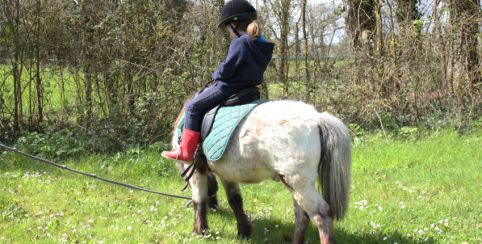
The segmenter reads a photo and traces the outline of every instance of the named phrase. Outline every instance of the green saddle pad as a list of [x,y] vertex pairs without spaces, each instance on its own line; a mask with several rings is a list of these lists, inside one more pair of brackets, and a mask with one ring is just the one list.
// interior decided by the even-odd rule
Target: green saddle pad
[[[204,140],[202,145],[204,154],[209,161],[216,161],[220,159],[223,155],[227,147],[230,138],[241,120],[254,108],[266,100],[257,100],[250,103],[242,105],[235,106],[221,107],[216,114],[213,124],[212,128],[209,134]],[[183,115],[177,129],[178,135],[181,135],[184,122],[184,117]]]

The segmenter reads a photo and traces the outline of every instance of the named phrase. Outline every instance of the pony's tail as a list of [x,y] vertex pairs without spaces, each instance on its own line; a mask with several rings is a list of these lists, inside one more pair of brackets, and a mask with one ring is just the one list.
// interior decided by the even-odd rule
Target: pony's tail
[[324,198],[330,205],[332,216],[337,219],[341,219],[345,214],[348,207],[348,203],[350,183],[351,161],[351,143],[348,128],[338,119],[328,113],[321,113],[319,123],[321,147],[321,157],[318,169],[319,184]]

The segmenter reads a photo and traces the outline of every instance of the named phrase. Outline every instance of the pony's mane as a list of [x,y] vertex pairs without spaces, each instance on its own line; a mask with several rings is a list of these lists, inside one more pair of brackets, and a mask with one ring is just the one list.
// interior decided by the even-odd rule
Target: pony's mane
[[173,125],[172,131],[172,135],[174,135],[175,134],[179,123],[181,118],[185,111],[186,106],[190,99],[194,97],[196,94],[195,92],[194,94],[188,97],[189,98],[185,100],[181,109]]
[[172,131],[172,135],[174,135],[176,132],[177,128],[182,116],[183,116],[185,108],[185,106],[183,106],[178,115],[173,125]]

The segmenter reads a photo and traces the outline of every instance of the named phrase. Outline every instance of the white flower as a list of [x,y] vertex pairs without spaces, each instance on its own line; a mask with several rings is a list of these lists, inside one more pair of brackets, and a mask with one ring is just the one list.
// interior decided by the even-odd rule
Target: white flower
[[368,223],[375,229],[377,229],[381,227],[381,225],[371,221]]
[[67,233],[63,233],[59,241],[64,242],[66,242],[68,239],[68,234]]
[[358,201],[354,203],[355,207],[355,209],[361,210],[362,211],[368,208],[368,201],[366,200],[360,200],[362,201]]

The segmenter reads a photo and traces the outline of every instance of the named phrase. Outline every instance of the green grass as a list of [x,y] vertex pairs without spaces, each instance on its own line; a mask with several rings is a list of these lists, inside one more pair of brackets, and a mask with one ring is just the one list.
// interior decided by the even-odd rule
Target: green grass
[[[351,198],[348,215],[343,220],[336,222],[336,237],[339,243],[478,243],[482,242],[481,227],[482,211],[481,198],[482,139],[480,129],[468,135],[459,136],[454,132],[437,132],[420,138],[413,136],[402,140],[373,135],[358,138],[354,147]],[[192,235],[193,210],[184,206],[184,201],[130,190],[100,182],[45,166],[5,152],[0,157],[0,242],[5,243],[39,242],[44,243],[68,241],[116,243],[149,242],[176,243],[183,242],[203,242],[238,243],[235,220],[227,203],[222,188],[219,193],[220,210],[208,214],[211,233],[203,238]],[[68,160],[67,165],[107,177],[154,189],[180,194],[183,183],[171,163],[160,159],[157,149],[144,150],[133,150],[121,154],[106,156],[94,155]],[[267,181],[260,184],[242,186],[246,210],[253,222],[254,232],[251,240],[244,243],[283,243],[292,236],[294,219],[291,198],[288,191],[279,182]],[[308,243],[318,243],[318,235],[312,224],[307,233]]]

